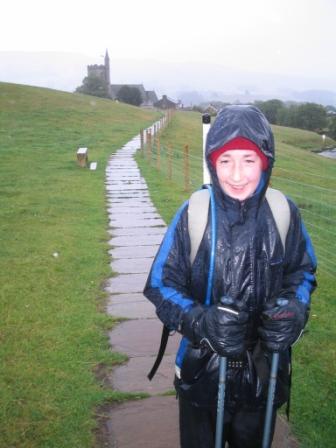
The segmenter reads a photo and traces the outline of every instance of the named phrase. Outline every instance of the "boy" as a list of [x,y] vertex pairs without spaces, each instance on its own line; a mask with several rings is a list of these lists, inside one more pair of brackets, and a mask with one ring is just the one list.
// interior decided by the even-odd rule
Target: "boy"
[[[275,410],[288,400],[290,375],[290,347],[299,337],[308,319],[310,296],[316,285],[314,274],[316,267],[314,252],[296,206],[289,200],[290,220],[285,249],[282,244],[278,229],[265,195],[268,186],[274,160],[274,142],[271,128],[263,114],[255,106],[228,106],[220,111],[207,137],[206,158],[212,181],[217,219],[215,224],[217,236],[214,279],[212,286],[210,306],[205,306],[211,245],[211,213],[193,264],[190,260],[191,245],[188,230],[188,202],[181,207],[169,227],[153,264],[144,293],[154,303],[158,316],[168,329],[179,331],[183,336],[176,360],[175,386],[179,400],[181,448],[210,448],[214,447],[219,356],[226,356],[228,360],[224,422],[224,434],[230,448],[261,448],[271,354],[279,351],[280,359],[274,406]],[[276,412],[273,412],[272,436],[273,435]]]

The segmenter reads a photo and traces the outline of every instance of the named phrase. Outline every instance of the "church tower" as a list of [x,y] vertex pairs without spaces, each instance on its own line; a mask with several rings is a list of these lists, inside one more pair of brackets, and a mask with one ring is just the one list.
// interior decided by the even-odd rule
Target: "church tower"
[[108,50],[106,49],[105,57],[104,59],[105,65],[104,63],[105,69],[105,79],[109,94],[110,96],[111,94],[111,90],[110,73],[110,61],[108,53]]

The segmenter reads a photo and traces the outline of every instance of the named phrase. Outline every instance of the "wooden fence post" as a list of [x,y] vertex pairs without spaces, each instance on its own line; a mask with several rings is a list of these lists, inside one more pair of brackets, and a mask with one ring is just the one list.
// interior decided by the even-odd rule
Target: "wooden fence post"
[[149,163],[150,164],[151,164],[152,152],[152,138],[151,129],[148,130],[147,139],[147,156]]
[[160,140],[159,133],[156,140],[157,154],[157,170],[160,171],[160,155],[161,157],[160,152]]
[[140,135],[141,149],[143,152],[144,148],[144,130],[142,129],[140,131]]
[[171,144],[169,144],[168,147],[168,179],[171,180],[172,180],[172,168],[173,150]]
[[189,146],[187,143],[184,147],[184,179],[185,191],[189,191],[190,185],[190,180],[189,161]]

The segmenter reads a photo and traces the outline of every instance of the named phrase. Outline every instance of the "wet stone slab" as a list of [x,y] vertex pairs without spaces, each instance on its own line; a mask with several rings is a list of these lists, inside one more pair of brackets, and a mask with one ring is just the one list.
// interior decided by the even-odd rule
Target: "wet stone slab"
[[149,300],[141,293],[126,293],[124,294],[116,294],[110,295],[109,302],[107,303],[126,303],[145,302]]
[[[105,436],[106,447],[114,448],[176,448],[180,446],[179,441],[178,402],[174,396],[160,397],[155,396],[144,400],[136,401],[131,401],[111,407],[105,415],[103,432]],[[288,434],[288,426],[281,417],[277,419],[275,435],[271,448],[299,448],[299,444],[292,438]],[[132,431],[128,431],[131,426]],[[155,439],[155,445],[152,443]]]
[[140,191],[142,190],[147,191],[146,185],[145,187],[144,184],[137,183],[139,184],[133,183],[126,184],[126,183],[122,185],[120,184],[108,184],[106,185],[106,189],[109,191],[123,192],[127,191],[136,190]]
[[[151,357],[156,356],[160,341],[163,325],[157,317],[153,319],[144,319],[132,320],[120,323],[109,333],[110,342],[114,350],[127,354],[130,358],[137,357],[143,357],[147,356]],[[169,337],[165,355],[171,355],[175,357],[181,337],[177,332],[174,335]]]
[[108,168],[114,170],[119,170],[127,172],[138,172],[139,174],[139,170],[136,165],[132,159],[132,157],[125,157],[123,158],[115,158],[109,161]]
[[153,257],[146,257],[148,258],[126,259],[117,259],[113,260],[110,264],[113,272],[120,274],[140,273],[144,273],[148,274],[150,269],[153,262]]
[[[114,299],[114,295],[110,296],[110,300],[109,300],[106,308],[106,312],[110,315],[116,317],[121,317],[131,319],[151,319],[156,317],[155,308],[153,304],[143,297],[143,300],[132,300],[132,297],[126,297],[130,294],[121,294],[117,297],[123,296],[127,296],[121,301],[116,302]],[[138,293],[136,294],[139,296],[142,294]],[[131,293],[134,295],[136,293]]]
[[287,422],[282,416],[277,416],[276,427],[273,441],[272,448],[299,448],[300,445],[295,439],[291,433],[290,428]]
[[143,189],[147,188],[146,184],[140,180],[138,179],[134,180],[126,179],[123,181],[110,180],[107,184],[108,187],[115,187],[114,189],[119,190],[117,189],[122,190],[130,186],[131,186],[135,189]]
[[173,385],[175,368],[175,355],[165,355],[162,360],[160,367],[152,381],[148,380],[147,376],[154,363],[156,356],[138,357],[130,358],[127,364],[114,368],[111,375],[110,381],[114,390],[115,389],[125,392],[143,392],[151,394],[161,394],[173,389]]
[[123,192],[123,191],[118,192],[112,191],[107,191],[107,197],[113,199],[118,198],[122,199],[145,198],[149,198],[149,196],[148,191],[141,190],[137,191],[136,190],[134,191],[127,191]]
[[141,274],[130,274],[120,275],[111,278],[107,280],[105,288],[106,291],[112,294],[120,293],[137,292],[142,292],[144,288],[147,278],[148,274],[139,273]]
[[126,258],[143,258],[154,257],[156,254],[158,250],[159,246],[152,245],[154,246],[148,246],[126,247],[117,247],[110,250],[109,253],[112,255],[113,259]]
[[124,209],[120,211],[116,210],[112,208],[108,215],[111,221],[112,220],[125,219],[126,217],[130,219],[161,219],[160,215],[155,211],[147,210],[143,210],[142,208]]
[[119,220],[130,219],[134,220],[135,219],[155,219],[162,220],[160,216],[156,211],[154,212],[142,211],[141,207],[139,207],[135,209],[126,209],[122,212],[116,213],[115,212],[112,207],[110,214],[109,212],[109,215],[110,219]]
[[132,236],[129,235],[125,236],[117,236],[110,239],[108,243],[109,245],[117,247],[118,246],[146,246],[156,244],[161,244],[162,239],[162,235],[134,235]]
[[176,397],[168,396],[170,397],[153,397],[143,400],[133,401],[122,404],[112,408],[109,414],[109,418],[105,420],[105,427],[102,431],[105,435],[106,447],[113,448],[176,448],[179,446],[178,423],[178,409]]
[[139,183],[146,184],[145,179],[139,174],[141,173],[136,173],[135,170],[132,174],[128,173],[126,176],[126,173],[111,173],[111,172],[106,174],[106,180],[110,183],[118,183],[122,184],[131,182],[135,182]]
[[144,179],[139,175],[138,176],[135,172],[133,175],[120,173],[117,176],[117,173],[109,173],[111,174],[106,174],[106,178],[105,185],[113,184],[120,183],[118,184],[123,184],[129,182],[141,183],[145,183]]
[[124,205],[115,204],[107,209],[108,213],[113,214],[125,214],[127,211],[127,214],[142,213],[146,214],[147,213],[153,213],[157,214],[157,211],[155,207],[151,204],[150,204],[148,200],[148,203],[141,203],[136,207],[131,207],[127,204],[128,205],[122,204]]
[[125,165],[125,169],[127,169],[127,165],[130,170],[135,169],[139,170],[135,161],[133,157],[133,155],[121,154],[115,154],[109,159],[108,164],[110,166],[116,164],[123,164]]
[[113,189],[109,189],[108,183],[105,187],[107,196],[114,197],[118,195],[122,196],[120,197],[127,196],[132,197],[132,194],[139,196],[143,196],[148,197],[149,195],[148,190],[143,188],[139,189],[134,189],[125,191],[122,189],[117,190]]
[[120,216],[117,218],[110,219],[110,226],[113,227],[140,227],[151,226],[155,227],[160,226],[164,226],[165,224],[162,219],[159,218],[155,219],[150,219],[146,218],[140,219],[140,217],[138,218],[133,215],[129,216],[126,215],[125,217],[121,218]]
[[166,231],[166,227],[161,226],[159,227],[148,227],[126,228],[119,228],[109,229],[108,232],[113,236],[134,235],[159,235],[163,236],[164,235]]
[[106,184],[115,183],[122,183],[130,181],[132,182],[141,183],[145,182],[141,176],[134,173],[134,175],[123,175],[119,174],[118,177],[115,172],[114,174],[107,174],[106,177]]
[[134,153],[129,153],[125,152],[124,154],[120,154],[119,156],[114,156],[111,160],[110,158],[109,165],[112,166],[120,166],[125,170],[129,168],[131,169],[136,167],[136,165],[133,157]]
[[107,202],[109,204],[109,208],[118,207],[121,209],[124,209],[124,214],[125,212],[125,208],[126,210],[131,209],[138,210],[138,211],[142,209],[142,207],[153,207],[153,205],[150,199],[148,198],[114,198],[112,199],[108,199]]
[[109,166],[111,167],[105,171],[106,175],[106,180],[114,179],[117,180],[123,180],[132,179],[130,180],[136,179],[140,180],[145,181],[138,170],[134,169],[135,170],[124,170],[124,169],[116,171],[113,167]]

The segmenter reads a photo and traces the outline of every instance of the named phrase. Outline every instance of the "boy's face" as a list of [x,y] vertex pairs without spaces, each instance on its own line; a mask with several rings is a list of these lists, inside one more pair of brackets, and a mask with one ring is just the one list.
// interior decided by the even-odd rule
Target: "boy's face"
[[252,150],[228,150],[219,156],[216,162],[216,172],[222,190],[231,197],[240,201],[243,201],[253,194],[257,188],[262,174],[262,161],[256,152]]

